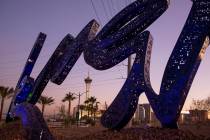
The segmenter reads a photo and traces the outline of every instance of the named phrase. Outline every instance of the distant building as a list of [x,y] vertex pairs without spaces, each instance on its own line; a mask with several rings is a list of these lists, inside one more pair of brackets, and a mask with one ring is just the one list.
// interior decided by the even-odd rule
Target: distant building
[[153,112],[151,107],[150,104],[146,103],[147,104],[140,104],[138,105],[135,113],[133,119],[134,124],[137,125],[141,125],[139,126],[144,125],[142,126],[146,125],[144,124],[156,127],[159,127],[160,126],[160,122],[159,121],[156,117],[155,113]]
[[142,104],[142,106],[145,110],[145,121],[144,119],[145,123],[150,123],[151,121],[151,114],[152,110],[150,104]]
[[77,106],[73,108],[73,116],[75,119],[78,111],[78,106]]
[[136,112],[135,112],[133,120],[136,122],[143,122],[145,119],[145,109],[139,104],[137,107]]
[[189,124],[191,122],[190,113],[189,111],[181,111],[180,116],[178,120],[178,123],[181,124]]
[[[88,116],[88,111],[86,110],[81,110],[80,108],[79,112],[78,116],[79,114],[79,119],[81,119],[81,117]],[[96,118],[100,118],[102,114],[103,112],[104,114],[105,110],[100,111],[102,110],[99,108],[98,111],[95,112],[95,116]],[[73,117],[76,118],[77,117],[78,107],[79,106],[77,106],[73,108]],[[89,112],[89,117],[91,117],[91,112]],[[93,113],[92,115],[94,115]]]
[[[79,112],[78,116],[79,114],[79,118],[80,118],[84,116],[88,116],[88,112],[86,110],[81,110],[80,108]],[[77,118],[78,108],[78,106],[77,106],[73,108],[73,117],[76,118]],[[80,112],[82,111],[82,113]],[[81,115],[82,115],[82,116],[81,117]]]
[[194,109],[196,110],[189,110],[190,114],[191,121],[194,123],[199,122],[204,122],[208,120],[208,111],[206,110],[200,110]]
[[139,104],[137,107],[136,111],[134,115],[133,120],[134,122],[145,123],[143,124],[147,123],[150,123],[151,121],[151,109],[150,104]]

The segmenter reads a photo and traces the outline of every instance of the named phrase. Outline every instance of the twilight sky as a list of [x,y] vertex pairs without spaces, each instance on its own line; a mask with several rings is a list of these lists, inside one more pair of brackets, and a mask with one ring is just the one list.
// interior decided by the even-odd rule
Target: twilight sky
[[[26,60],[39,32],[43,32],[47,34],[47,38],[45,42],[42,50],[31,76],[35,78],[44,66],[52,53],[65,35],[69,33],[76,36],[89,21],[94,18],[102,24],[101,28],[118,12],[133,0],[92,0],[99,17],[98,19],[91,4],[91,0],[39,0],[30,1],[26,0],[0,0],[0,81],[0,85],[16,87],[15,86],[24,66]],[[103,105],[105,101],[110,104],[119,91],[125,81],[121,78],[126,76],[126,68],[122,63],[109,70],[102,71],[98,71],[85,64],[83,57],[80,58],[64,82],[60,87],[50,82],[42,94],[49,96],[55,97],[56,101],[54,105],[47,107],[47,113],[56,112],[59,106],[64,103],[60,102],[68,91],[76,92],[76,93],[85,91],[84,79],[87,75],[88,71],[90,71],[90,76],[93,80],[91,88],[91,95],[95,96]],[[185,22],[192,4],[191,0],[171,0],[168,10],[153,24],[148,28],[153,36],[154,40],[154,44],[151,61],[151,82],[156,92],[159,92],[161,81],[166,64],[173,48]],[[193,83],[184,107],[184,109],[189,109],[189,105],[192,99],[201,99],[210,96],[210,88],[209,84],[210,74],[210,53],[207,48],[206,56],[201,64]],[[144,95],[142,95],[139,102],[143,103],[147,101]],[[77,100],[73,101],[73,106],[77,105]],[[85,96],[83,96],[81,101],[83,101]]]

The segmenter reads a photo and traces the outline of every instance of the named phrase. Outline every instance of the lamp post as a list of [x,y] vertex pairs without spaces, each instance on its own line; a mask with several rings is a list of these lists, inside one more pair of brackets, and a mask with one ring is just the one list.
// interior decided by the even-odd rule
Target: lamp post
[[78,94],[74,93],[74,95],[78,96],[78,108],[76,114],[77,122],[77,126],[78,128],[79,120],[79,116],[80,102],[80,97],[85,93],[87,92],[80,93],[80,91]]

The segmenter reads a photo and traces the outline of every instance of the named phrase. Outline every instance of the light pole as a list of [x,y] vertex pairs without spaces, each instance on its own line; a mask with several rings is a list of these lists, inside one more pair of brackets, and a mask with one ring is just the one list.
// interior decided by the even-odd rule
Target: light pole
[[[77,126],[78,128],[79,120],[79,116],[80,102],[80,97],[85,93],[87,92],[80,93],[80,91],[78,94],[74,93],[74,95],[78,96],[78,108],[76,114],[77,122]],[[82,116],[81,115],[81,117],[82,117]]]

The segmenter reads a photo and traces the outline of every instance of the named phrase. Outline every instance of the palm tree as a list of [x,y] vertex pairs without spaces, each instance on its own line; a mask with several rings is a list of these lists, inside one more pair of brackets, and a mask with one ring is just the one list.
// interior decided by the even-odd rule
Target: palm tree
[[79,107],[81,111],[81,117],[82,119],[83,111],[85,109],[85,105],[80,105]]
[[91,110],[90,108],[91,113],[91,117],[92,117],[94,109],[94,104],[96,103],[97,99],[95,97],[91,96],[92,97],[88,98],[90,106]]
[[3,110],[4,104],[5,99],[7,98],[11,98],[14,92],[14,89],[12,88],[0,86],[0,94],[1,100],[0,115],[0,120],[1,122]]
[[89,118],[91,107],[90,108],[90,103],[89,98],[84,101],[85,107],[86,112],[87,110],[88,116],[87,114],[88,118]]
[[77,98],[73,95],[75,94],[70,92],[69,93],[68,92],[62,101],[64,101],[62,102],[68,101],[69,105],[68,108],[68,112],[69,118],[71,116],[70,111],[71,113],[71,102]]
[[94,110],[94,105],[97,101],[97,99],[93,96],[89,97],[87,100],[86,99],[84,103],[86,104],[86,109],[88,112],[88,116],[89,118],[89,114],[92,118]]
[[56,100],[51,97],[44,96],[40,96],[40,97],[38,101],[39,105],[40,103],[42,107],[41,111],[43,116],[45,108],[46,105],[50,105],[54,104],[54,100]]

